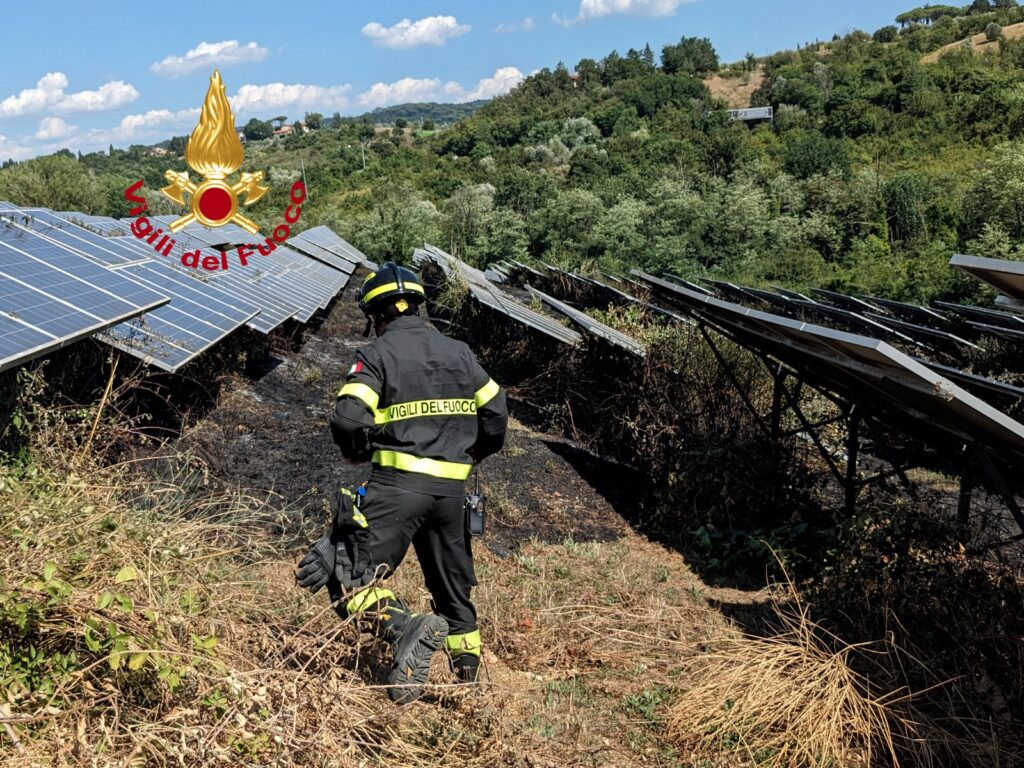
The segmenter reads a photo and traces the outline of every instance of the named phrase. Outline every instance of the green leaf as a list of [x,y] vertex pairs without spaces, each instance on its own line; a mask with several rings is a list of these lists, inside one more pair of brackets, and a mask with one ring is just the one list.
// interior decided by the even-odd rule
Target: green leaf
[[134,566],[126,566],[120,570],[115,577],[115,583],[122,583],[135,580],[139,577],[138,572]]
[[119,593],[116,598],[120,610],[127,613],[132,611],[134,606],[133,600],[129,597]]
[[43,577],[45,582],[48,583],[52,580],[57,570],[57,565],[52,561],[48,561],[44,567],[43,572]]
[[97,601],[97,608],[100,610],[104,610],[110,606],[113,600],[114,596],[111,592],[103,592],[99,597]]
[[146,661],[148,655],[144,653],[135,653],[131,655],[128,664],[128,668],[133,671],[136,671],[142,667]]

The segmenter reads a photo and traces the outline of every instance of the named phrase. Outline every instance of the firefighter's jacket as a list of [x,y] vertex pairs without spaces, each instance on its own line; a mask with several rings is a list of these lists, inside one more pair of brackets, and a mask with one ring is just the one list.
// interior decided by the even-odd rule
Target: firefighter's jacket
[[359,351],[339,395],[331,422],[332,435],[346,459],[373,462],[371,481],[439,496],[461,496],[474,463],[502,449],[507,425],[506,393],[488,376],[466,344],[449,338],[430,327],[419,316],[402,316],[388,323],[383,334]]

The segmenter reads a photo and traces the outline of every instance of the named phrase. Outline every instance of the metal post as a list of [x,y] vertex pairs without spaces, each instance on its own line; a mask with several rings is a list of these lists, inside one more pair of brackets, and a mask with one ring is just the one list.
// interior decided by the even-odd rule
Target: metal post
[[782,387],[784,386],[786,374],[780,367],[778,371],[773,374],[773,388],[771,418],[771,436],[773,441],[779,441],[781,437],[782,394]]
[[957,521],[961,542],[966,543],[969,536],[969,517],[972,501],[972,495],[974,487],[974,477],[973,462],[968,458],[960,480],[959,495],[957,513]]
[[853,405],[850,409],[846,451],[847,455],[846,477],[844,485],[846,511],[848,515],[853,515],[860,486],[857,477],[857,465],[859,449],[859,437],[861,417],[857,406]]

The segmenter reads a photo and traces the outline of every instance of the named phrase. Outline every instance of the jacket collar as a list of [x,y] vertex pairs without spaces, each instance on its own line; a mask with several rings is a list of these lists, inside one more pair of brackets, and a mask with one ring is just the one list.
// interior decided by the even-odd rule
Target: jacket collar
[[386,325],[383,333],[387,333],[393,330],[402,330],[420,328],[426,327],[423,318],[418,315],[400,316],[391,321]]

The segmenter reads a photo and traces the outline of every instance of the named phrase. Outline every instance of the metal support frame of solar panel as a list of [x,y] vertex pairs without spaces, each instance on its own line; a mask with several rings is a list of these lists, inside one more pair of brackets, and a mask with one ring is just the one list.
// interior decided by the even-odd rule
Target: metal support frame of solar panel
[[[328,296],[331,286],[325,288],[313,275],[319,262],[292,252],[279,244],[267,257],[255,252],[247,266],[237,265],[240,270],[248,270],[255,267],[265,269],[275,286],[275,290],[282,296],[295,301],[298,307],[293,317],[300,322],[306,322],[334,296],[333,292]],[[194,223],[182,230],[209,246],[252,244],[254,239],[252,235],[236,225],[228,224],[213,230]],[[154,217],[166,226],[174,217]]]
[[551,337],[560,342],[573,345],[581,340],[580,334],[543,315],[532,310],[508,296],[488,282],[481,272],[433,245],[427,244],[421,249],[416,249],[413,259],[415,264],[421,265],[425,262],[433,262],[447,275],[457,274],[465,280],[472,296],[480,303],[508,316],[524,325]]
[[254,317],[261,310],[253,305],[239,302],[194,278],[190,279],[172,269],[160,257],[140,259],[133,243],[120,243],[66,221],[49,211],[30,211],[29,215],[16,217],[19,226],[35,235],[95,259],[102,264],[117,260],[110,268],[123,275],[129,275],[138,283],[170,297],[170,302],[143,315],[113,326],[97,336],[104,341],[166,371],[174,372]]
[[564,315],[590,333],[618,346],[634,356],[642,358],[646,356],[646,346],[627,335],[616,330],[563,302],[545,293],[527,285],[527,289],[531,295],[558,312]]
[[1001,293],[1008,299],[1019,304],[1024,303],[1024,262],[969,256],[961,254],[956,254],[950,260],[949,264],[960,269],[975,278],[991,286]]
[[15,230],[8,224],[0,224],[0,336],[0,370],[4,370],[98,333],[120,322],[167,304],[169,296],[151,290],[128,277],[101,266],[80,253],[57,244],[30,231]]
[[[864,407],[867,413],[884,426],[900,426],[906,434],[931,437],[936,446],[947,446],[950,435],[977,448],[989,463],[1010,471],[999,481],[1020,487],[1024,475],[1018,471],[1024,464],[1024,426],[920,362],[877,339],[800,322],[699,294],[646,274],[643,279],[665,291],[674,293],[693,315],[758,354],[767,354],[785,365],[814,387],[822,387]],[[1024,520],[1011,495],[1007,502],[1020,526]]]

